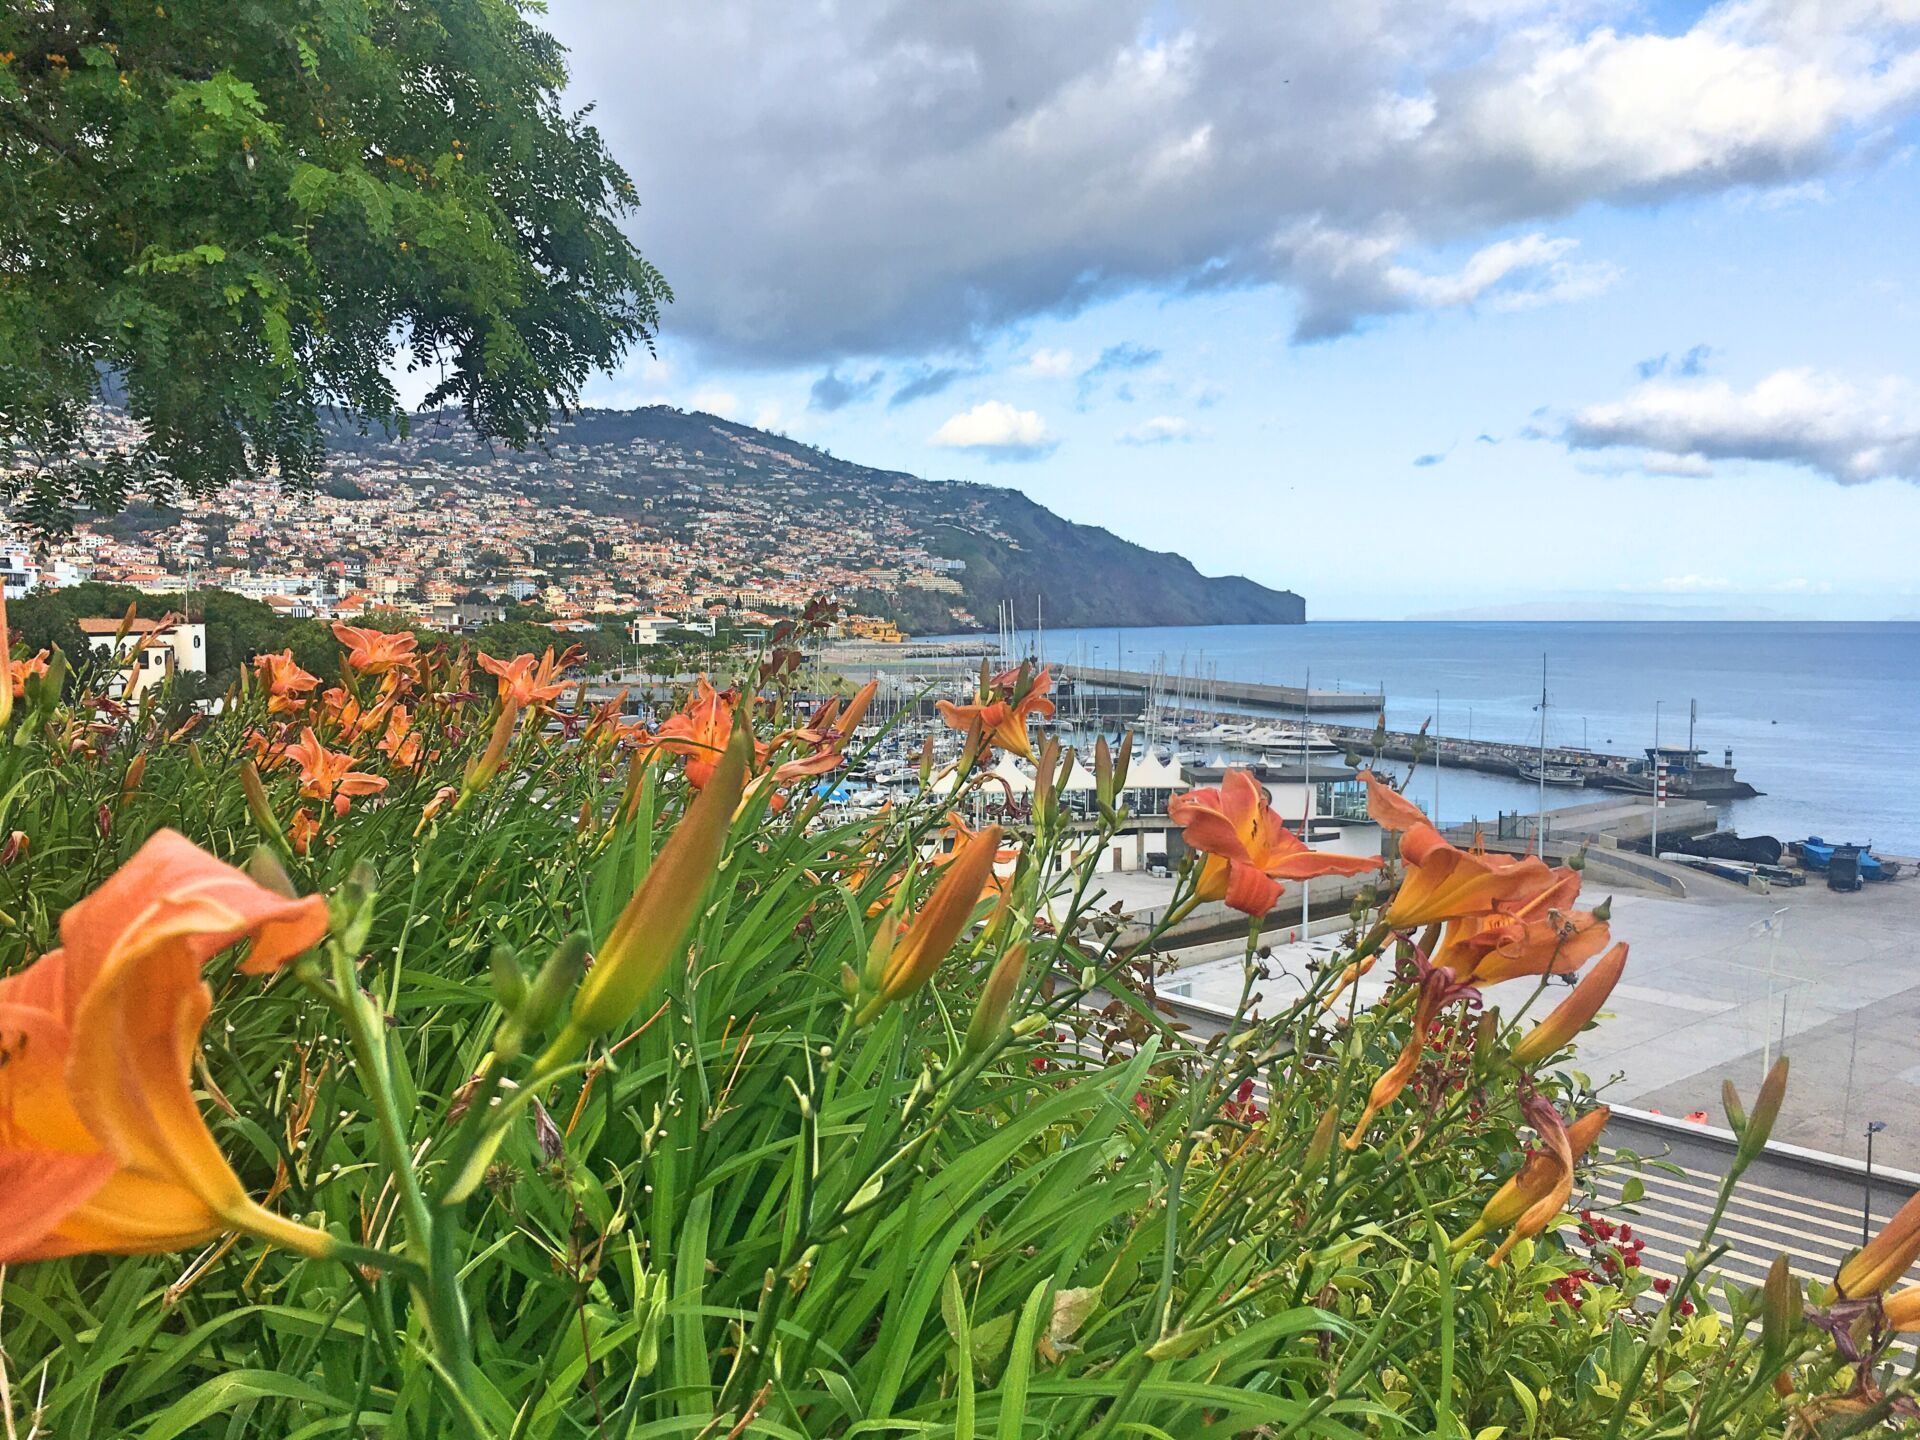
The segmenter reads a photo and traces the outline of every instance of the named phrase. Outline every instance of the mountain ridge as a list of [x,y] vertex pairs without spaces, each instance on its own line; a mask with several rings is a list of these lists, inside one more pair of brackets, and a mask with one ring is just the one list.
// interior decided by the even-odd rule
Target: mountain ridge
[[[940,480],[848,461],[824,449],[702,411],[682,411],[666,404],[631,409],[584,409],[557,423],[549,445],[632,445],[637,440],[708,453],[717,446],[731,462],[773,463],[780,481],[815,476],[824,484],[882,497],[903,516],[932,556],[967,566],[953,574],[976,628],[1005,600],[1023,617],[1041,612],[1053,626],[1176,626],[1180,624],[1297,624],[1306,618],[1306,603],[1293,591],[1269,588],[1242,576],[1208,576],[1174,551],[1155,551],[1107,530],[1057,515],[1024,493],[968,480]],[[873,590],[855,599],[919,632],[953,628],[938,592]],[[968,525],[968,512],[988,522]]]
[[[1304,600],[1240,576],[1204,576],[1186,557],[1136,544],[1102,527],[1067,520],[1017,490],[961,480],[937,480],[842,459],[829,451],[706,412],[656,405],[624,410],[585,408],[558,422],[541,449],[509,454],[474,444],[456,416],[440,411],[414,418],[410,440],[444,462],[457,463],[463,454],[498,471],[501,461],[537,486],[543,458],[624,448],[631,457],[630,468],[588,499],[598,507],[647,507],[662,480],[692,463],[712,485],[688,486],[706,510],[724,512],[725,486],[785,485],[799,488],[799,500],[837,501],[897,515],[928,554],[949,565],[953,589],[888,588],[878,583],[849,596],[863,608],[919,633],[982,628],[1003,601],[1024,619],[1040,612],[1053,627],[1085,627],[1303,622]],[[379,452],[398,443],[391,438],[336,433],[335,449]],[[954,594],[972,623],[955,624]]]

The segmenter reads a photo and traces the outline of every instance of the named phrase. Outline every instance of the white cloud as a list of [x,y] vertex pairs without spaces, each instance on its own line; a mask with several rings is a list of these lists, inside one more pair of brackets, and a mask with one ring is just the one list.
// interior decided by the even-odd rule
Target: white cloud
[[[1920,103],[1920,17],[1912,0],[1718,0],[1687,12],[1614,0],[1376,0],[1364,6],[1233,0],[1169,7],[1156,0],[1007,0],[991,6],[930,5],[921,0],[672,0],[648,10],[649,84],[632,84],[629,48],[604,39],[630,22],[626,0],[574,0],[551,17],[573,49],[575,97],[596,102],[595,122],[630,166],[643,202],[633,233],[676,287],[672,334],[760,366],[973,351],[1005,327],[1130,290],[1275,283],[1294,290],[1320,335],[1340,334],[1375,312],[1476,304],[1502,309],[1590,295],[1611,278],[1604,254],[1577,263],[1553,223],[1593,205],[1642,206],[1692,194],[1811,196],[1824,176],[1885,155]],[[1297,243],[1302,228],[1358,239],[1344,267]],[[713,86],[712,75],[752,73],[753,84]],[[1456,269],[1419,258],[1466,253]]]
[[726,419],[737,420],[742,411],[741,402],[738,396],[732,392],[722,389],[709,387],[697,390],[689,398],[687,403],[689,408],[696,411],[703,411]]
[[1661,380],[1639,385],[1619,400],[1585,407],[1568,420],[1563,437],[1575,449],[1641,448],[1655,453],[1649,470],[1662,458],[1703,466],[1710,460],[1774,461],[1807,467],[1845,485],[1890,477],[1920,482],[1920,392],[1907,382],[1891,378],[1864,384],[1805,368],[1778,370],[1744,391],[1718,379],[1685,384]]
[[1060,348],[1042,348],[1034,350],[1022,368],[1026,374],[1039,378],[1062,378],[1074,372],[1074,358],[1071,350]]
[[1117,438],[1122,443],[1134,445],[1155,445],[1189,441],[1205,437],[1207,432],[1183,417],[1160,415],[1146,420],[1121,432]]
[[1029,410],[1019,410],[1002,401],[990,400],[949,418],[930,438],[930,443],[940,447],[976,451],[993,460],[1019,460],[1039,458],[1054,449],[1057,444],[1039,413]]

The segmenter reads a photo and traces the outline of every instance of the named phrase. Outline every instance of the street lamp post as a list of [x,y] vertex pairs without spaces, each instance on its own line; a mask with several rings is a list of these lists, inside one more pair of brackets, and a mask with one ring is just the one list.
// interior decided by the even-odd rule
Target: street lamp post
[[1660,712],[1662,701],[1656,699],[1654,722],[1654,752],[1652,758],[1653,804],[1650,855],[1657,860],[1659,856],[1659,812],[1661,807]]
[[1863,1182],[1862,1245],[1867,1245],[1869,1238],[1874,1136],[1886,1128],[1884,1122],[1870,1121],[1865,1127],[1866,1143],[1866,1169]]

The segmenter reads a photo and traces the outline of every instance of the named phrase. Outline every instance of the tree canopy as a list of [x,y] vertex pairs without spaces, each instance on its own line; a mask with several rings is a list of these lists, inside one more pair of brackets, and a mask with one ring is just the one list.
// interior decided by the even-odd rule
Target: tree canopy
[[[133,494],[206,496],[234,479],[272,469],[293,486],[316,480],[330,421],[404,429],[405,413],[390,372],[411,366],[435,377],[427,405],[459,404],[479,432],[517,447],[534,441],[554,411],[570,409],[586,376],[652,338],[669,289],[618,227],[636,192],[585,116],[563,105],[564,51],[515,0],[37,0],[0,9],[0,468],[14,513],[45,529],[59,526],[74,503],[115,510]],[[89,410],[103,394],[124,401],[139,438],[123,450],[89,428]]]

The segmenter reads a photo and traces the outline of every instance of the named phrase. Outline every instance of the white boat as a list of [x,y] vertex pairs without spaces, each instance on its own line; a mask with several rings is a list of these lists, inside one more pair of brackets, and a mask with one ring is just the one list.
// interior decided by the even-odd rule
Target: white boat
[[1529,781],[1558,787],[1583,788],[1586,784],[1586,771],[1578,766],[1545,762],[1535,759],[1519,761],[1517,767],[1520,776]]
[[1303,757],[1324,759],[1345,756],[1345,746],[1335,741],[1321,727],[1279,726],[1266,726],[1255,732],[1248,742],[1270,758],[1282,760]]

